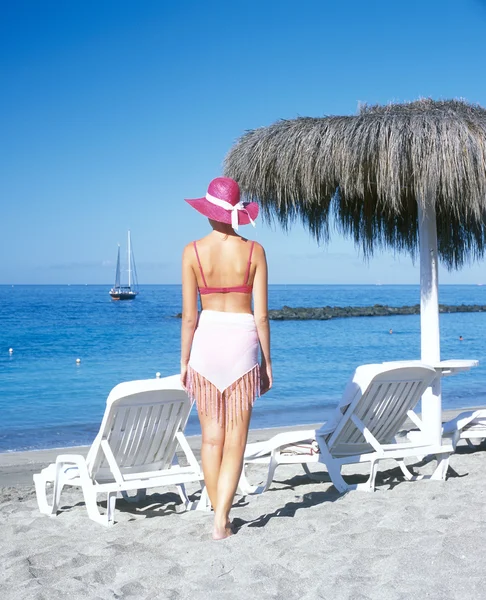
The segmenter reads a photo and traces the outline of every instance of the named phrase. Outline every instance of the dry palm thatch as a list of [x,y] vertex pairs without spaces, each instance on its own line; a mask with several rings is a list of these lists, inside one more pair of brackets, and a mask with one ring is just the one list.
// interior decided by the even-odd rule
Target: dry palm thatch
[[460,267],[466,260],[483,256],[486,246],[486,109],[459,100],[439,101],[422,99],[411,103],[361,107],[358,115],[352,116],[282,120],[270,126],[246,132],[230,151],[225,162],[225,174],[237,180],[246,199],[259,201],[267,218],[277,217],[284,227],[300,218],[318,240],[328,240],[331,217],[345,234],[352,235],[367,256],[377,247],[384,246],[411,252],[413,257],[418,247],[418,203],[435,202],[439,256],[450,269]]

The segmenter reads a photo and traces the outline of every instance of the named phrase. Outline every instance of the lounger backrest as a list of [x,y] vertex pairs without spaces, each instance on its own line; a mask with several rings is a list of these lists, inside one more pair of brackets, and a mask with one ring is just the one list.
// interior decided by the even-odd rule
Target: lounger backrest
[[187,395],[176,378],[171,378],[134,381],[117,385],[110,393],[99,433],[88,454],[87,461],[91,477],[98,481],[113,480],[113,474],[106,457],[106,444],[107,442],[117,465],[124,477],[131,474],[152,472],[168,468],[173,460],[177,444],[176,433],[184,430],[191,408],[191,403]]
[[383,366],[369,376],[366,382],[366,377],[356,386],[355,397],[345,410],[342,418],[336,428],[327,438],[327,443],[332,455],[339,456],[362,454],[376,450],[371,444],[366,441],[362,433],[352,419],[352,415],[358,418],[380,444],[392,443],[396,435],[406,420],[408,411],[415,407],[426,389],[432,382],[436,375],[435,370],[425,365],[396,367],[390,366]]

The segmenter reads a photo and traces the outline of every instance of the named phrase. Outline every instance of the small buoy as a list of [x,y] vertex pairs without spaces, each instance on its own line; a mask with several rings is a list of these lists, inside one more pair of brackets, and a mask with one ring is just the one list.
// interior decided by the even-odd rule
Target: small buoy
[[13,352],[13,348],[9,348],[9,354],[13,354],[14,350]]
[[81,363],[81,359],[79,358],[77,358],[76,361],[77,364],[80,364]]
[[160,378],[161,377],[161,373],[159,372],[156,373],[156,378]]

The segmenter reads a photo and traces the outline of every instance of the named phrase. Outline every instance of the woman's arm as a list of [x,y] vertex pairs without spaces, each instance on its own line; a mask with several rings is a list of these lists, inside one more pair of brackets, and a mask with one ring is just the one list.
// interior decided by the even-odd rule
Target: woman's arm
[[255,258],[256,268],[253,284],[253,292],[254,314],[261,351],[261,394],[266,393],[273,385],[272,364],[270,350],[270,331],[268,315],[268,273],[266,257],[262,246],[258,244]]
[[182,313],[181,336],[181,381],[184,388],[186,384],[187,369],[193,338],[197,323],[198,314],[197,297],[197,280],[192,265],[192,243],[184,248],[182,260]]

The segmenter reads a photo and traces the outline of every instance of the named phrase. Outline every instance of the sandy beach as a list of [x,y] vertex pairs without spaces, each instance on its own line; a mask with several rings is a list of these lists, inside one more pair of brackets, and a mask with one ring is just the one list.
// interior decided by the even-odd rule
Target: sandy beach
[[[116,526],[105,528],[88,519],[80,491],[63,492],[62,511],[55,519],[38,513],[31,475],[54,458],[59,450],[0,454],[0,587],[2,600],[60,600],[129,598],[138,599],[231,599],[247,598],[383,600],[480,598],[484,596],[486,541],[486,508],[485,503],[486,445],[473,450],[461,445],[451,459],[447,482],[405,482],[393,461],[383,466],[377,479],[378,489],[374,494],[355,492],[339,496],[320,464],[312,470],[323,472],[318,481],[311,480],[298,465],[281,467],[270,490],[260,497],[237,497],[232,516],[239,532],[221,543],[210,540],[212,513],[178,511],[179,498],[174,491],[158,490],[137,506],[117,500]],[[355,481],[362,480],[366,467],[350,466],[343,471]],[[273,435],[275,430],[251,431],[251,442]],[[249,473],[254,482],[263,474],[262,467],[253,467]],[[198,449],[199,438],[192,437],[189,443]],[[425,472],[428,467],[418,467],[417,472]]]

